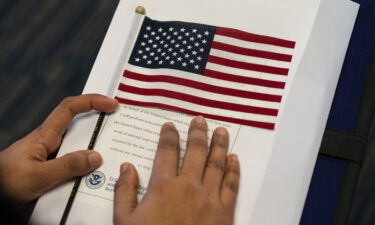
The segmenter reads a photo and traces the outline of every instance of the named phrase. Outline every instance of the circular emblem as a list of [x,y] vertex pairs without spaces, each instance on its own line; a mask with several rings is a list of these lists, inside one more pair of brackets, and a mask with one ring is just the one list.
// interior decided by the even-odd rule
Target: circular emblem
[[102,187],[105,182],[105,177],[104,173],[103,173],[99,171],[95,171],[93,172],[87,176],[85,182],[87,186],[88,187],[92,189],[97,189],[101,187]]

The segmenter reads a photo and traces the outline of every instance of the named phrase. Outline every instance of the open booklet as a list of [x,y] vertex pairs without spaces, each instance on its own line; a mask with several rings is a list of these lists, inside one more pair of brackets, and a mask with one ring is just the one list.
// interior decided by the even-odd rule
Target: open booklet
[[[119,175],[119,165],[124,162],[132,162],[140,174],[139,200],[146,191],[162,123],[173,121],[179,131],[183,157],[189,123],[194,115],[203,115],[208,119],[209,135],[218,126],[226,127],[230,134],[230,152],[238,154],[240,160],[242,174],[235,219],[235,224],[277,224],[297,224],[304,200],[337,81],[358,8],[357,4],[342,0],[312,1],[277,0],[239,2],[235,8],[222,1],[193,1],[182,10],[182,1],[166,1],[170,8],[180,9],[175,12],[165,9],[153,1],[141,1],[149,12],[149,18],[133,12],[139,1],[121,1],[89,80],[85,92],[97,92],[101,88],[105,94],[115,97],[121,103],[119,109],[113,114],[106,116],[94,148],[102,154],[104,162],[99,169],[83,178],[65,224],[111,224],[114,185]],[[67,183],[48,193],[40,199],[30,221],[38,224],[58,224],[65,209],[73,183]],[[58,155],[68,152],[67,148],[76,147],[73,143],[83,142],[85,138],[73,136],[90,131],[83,126],[92,127],[96,117],[92,114],[90,120],[82,117],[68,133]],[[111,80],[98,74],[111,71]],[[110,56],[115,56],[114,63],[108,64]],[[47,207],[50,212],[48,216],[43,212]],[[274,187],[272,179],[280,182]],[[56,205],[51,212],[50,204]],[[292,193],[283,193],[287,188]],[[260,209],[267,210],[266,216]],[[122,27],[127,27],[125,33]]]

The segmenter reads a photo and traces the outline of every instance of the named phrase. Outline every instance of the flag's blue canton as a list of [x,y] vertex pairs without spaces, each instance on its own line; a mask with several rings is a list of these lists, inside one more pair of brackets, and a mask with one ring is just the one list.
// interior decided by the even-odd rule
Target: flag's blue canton
[[206,25],[180,22],[163,22],[152,20],[145,16],[140,32],[129,60],[130,64],[142,67],[151,68],[168,68],[201,74],[204,72],[215,31],[215,27]]

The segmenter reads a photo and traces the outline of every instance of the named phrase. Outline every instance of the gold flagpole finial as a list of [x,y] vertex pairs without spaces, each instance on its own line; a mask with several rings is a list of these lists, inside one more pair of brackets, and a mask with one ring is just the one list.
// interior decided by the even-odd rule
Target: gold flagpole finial
[[135,12],[139,14],[144,15],[146,14],[146,11],[144,7],[142,6],[138,6],[135,11]]

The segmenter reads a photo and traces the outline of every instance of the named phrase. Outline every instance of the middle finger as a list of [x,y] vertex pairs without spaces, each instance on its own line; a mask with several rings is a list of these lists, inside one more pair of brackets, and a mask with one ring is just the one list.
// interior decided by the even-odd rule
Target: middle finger
[[208,153],[207,136],[207,124],[203,116],[198,116],[191,121],[189,129],[187,142],[186,151],[183,163],[181,170],[181,175],[187,175],[199,180],[202,180],[202,175],[205,167],[205,163],[207,158]]

